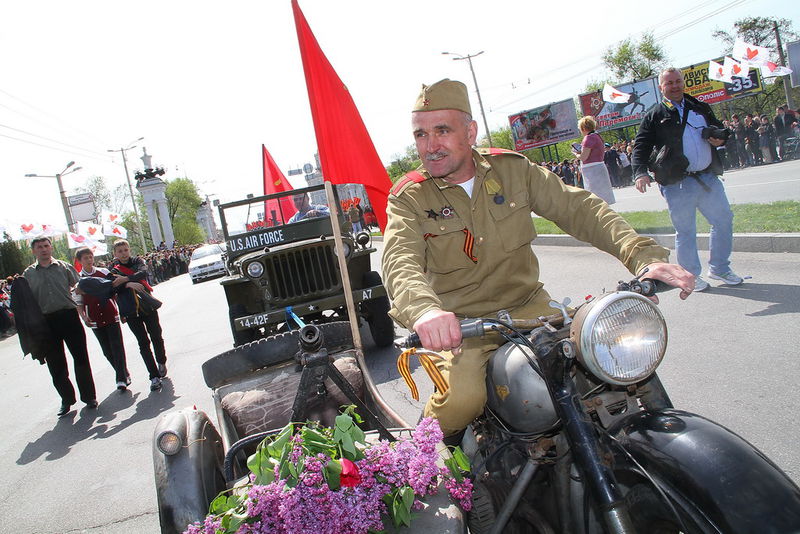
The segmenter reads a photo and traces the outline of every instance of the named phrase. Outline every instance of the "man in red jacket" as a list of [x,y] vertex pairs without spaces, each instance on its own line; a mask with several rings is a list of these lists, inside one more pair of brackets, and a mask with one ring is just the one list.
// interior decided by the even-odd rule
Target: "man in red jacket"
[[[120,318],[115,299],[101,299],[76,289],[77,295],[75,299],[78,306],[78,312],[81,318],[88,327],[92,329],[101,347],[103,354],[115,370],[117,390],[124,391],[131,382],[130,375],[126,365],[126,357],[120,325]],[[80,277],[88,277],[109,278],[110,271],[104,268],[95,268],[94,263],[94,254],[87,246],[76,250],[76,259],[81,265]],[[131,282],[128,287],[135,285]]]

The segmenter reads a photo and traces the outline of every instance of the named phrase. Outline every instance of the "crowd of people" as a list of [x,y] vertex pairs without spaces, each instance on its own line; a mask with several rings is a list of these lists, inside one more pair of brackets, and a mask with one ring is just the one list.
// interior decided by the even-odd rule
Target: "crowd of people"
[[747,113],[742,121],[740,114],[734,114],[721,122],[731,133],[727,143],[718,149],[726,169],[733,169],[773,163],[797,157],[797,140],[800,136],[799,110],[795,111],[784,105],[777,108],[775,116],[771,119],[767,114],[756,115]]
[[[735,169],[778,162],[799,156],[800,142],[800,109],[794,111],[784,105],[777,108],[775,116],[771,119],[765,114],[757,115],[745,114],[742,121],[739,114],[734,114],[728,119],[723,120],[722,124],[730,131],[730,137],[726,144],[716,149],[726,170]],[[596,148],[597,152],[592,162],[602,162],[608,175],[609,182],[612,188],[630,187],[634,182],[631,161],[635,144],[633,140],[623,140],[613,143],[604,142]],[[585,179],[582,163],[578,152],[575,159],[565,159],[561,161],[544,161],[540,165],[553,172],[560,177],[565,184],[592,190]],[[602,158],[598,157],[601,145],[603,149]],[[594,134],[593,130],[587,130],[584,134]]]

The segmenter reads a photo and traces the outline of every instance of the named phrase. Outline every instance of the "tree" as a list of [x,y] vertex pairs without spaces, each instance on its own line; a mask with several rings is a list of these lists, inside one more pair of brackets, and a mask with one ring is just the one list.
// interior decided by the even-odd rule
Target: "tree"
[[779,19],[767,17],[746,17],[733,23],[734,31],[714,30],[712,36],[725,44],[725,53],[730,53],[737,37],[750,44],[770,48],[773,54],[771,59],[778,60],[777,45],[773,29],[775,21],[780,29],[783,43],[799,39],[798,34],[792,30],[792,21],[783,18]]
[[202,200],[197,190],[197,186],[189,178],[177,178],[171,181],[167,181],[166,195],[169,218],[172,224],[174,236],[179,243],[188,244],[199,243],[205,241],[206,237],[196,220],[196,216]]
[[110,193],[103,177],[101,176],[93,176],[87,179],[84,186],[76,188],[77,192],[91,194],[94,200],[95,206],[98,212],[111,209],[111,193]]
[[[500,128],[491,132],[491,137],[495,148],[501,148],[510,150],[514,150],[514,141],[510,126]],[[480,144],[483,147],[488,147],[488,140],[484,137]]]
[[392,182],[394,182],[401,177],[410,171],[416,169],[421,163],[418,156],[415,145],[410,145],[406,147],[404,154],[393,154],[393,163],[386,167],[386,169]]
[[15,241],[9,238],[7,234],[2,235],[6,240],[0,243],[0,274],[3,278],[17,274],[21,274],[26,267],[34,262],[34,258],[30,248],[25,241]]
[[[713,32],[713,37],[721,41],[725,48],[724,53],[730,52],[737,38],[754,45],[766,47],[772,51],[772,60],[778,63],[777,44],[774,29],[775,22],[779,28],[783,43],[798,39],[798,33],[794,32],[791,20],[766,17],[746,17],[735,22],[733,26],[734,32],[719,30]],[[765,80],[762,92],[743,98],[738,99],[713,106],[715,112],[724,117],[729,117],[734,113],[741,115],[748,113],[760,114],[765,113],[771,115],[777,106],[786,103],[786,95],[783,89],[781,77],[776,77],[770,82]],[[793,100],[797,101],[800,96],[800,88],[790,89]]]
[[667,66],[667,56],[662,46],[656,42],[652,33],[644,33],[638,42],[628,38],[607,49],[602,57],[605,66],[610,69],[616,79],[616,83],[623,83],[632,79],[639,80],[651,77]]

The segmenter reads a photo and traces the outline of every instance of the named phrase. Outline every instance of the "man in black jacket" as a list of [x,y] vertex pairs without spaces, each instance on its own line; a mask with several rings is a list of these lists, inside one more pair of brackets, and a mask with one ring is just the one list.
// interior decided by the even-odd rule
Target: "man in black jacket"
[[663,97],[662,102],[651,109],[644,117],[635,140],[632,165],[637,190],[644,193],[652,180],[648,171],[653,170],[662,195],[666,200],[676,235],[675,241],[678,263],[696,277],[695,291],[702,291],[708,288],[708,283],[700,277],[702,270],[696,243],[696,212],[698,208],[711,225],[709,277],[731,285],[741,284],[743,280],[730,269],[730,255],[732,251],[732,225],[733,215],[719,175],[723,174],[723,166],[715,148],[726,143],[722,132],[712,131],[723,127],[708,105],[684,93],[684,80],[681,70],[669,67],[659,75],[659,84]]
[[785,106],[779,106],[776,110],[776,114],[774,121],[775,134],[777,137],[780,154],[780,158],[783,159],[785,154],[785,143],[787,138],[792,136],[792,126],[797,120],[794,116],[787,114]]

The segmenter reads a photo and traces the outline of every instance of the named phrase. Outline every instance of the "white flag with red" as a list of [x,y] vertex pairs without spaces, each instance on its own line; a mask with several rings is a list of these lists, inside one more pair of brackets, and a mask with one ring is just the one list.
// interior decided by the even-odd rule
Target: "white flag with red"
[[105,210],[103,210],[101,214],[101,224],[105,225],[110,224],[118,225],[123,220],[120,214],[115,213]]
[[102,227],[96,223],[83,221],[79,221],[76,225],[77,233],[95,242],[104,240],[105,238],[102,231]]
[[103,227],[103,233],[108,236],[116,238],[127,239],[127,229],[120,225],[116,224],[106,223]]
[[724,59],[723,70],[730,73],[732,77],[748,78],[749,74],[749,64],[745,61],[740,62],[730,57],[726,56]]
[[603,89],[603,100],[607,102],[621,104],[625,104],[629,102],[631,95],[623,92],[617,89],[606,83]]
[[107,244],[103,243],[94,243],[93,245],[89,245],[90,250],[91,249],[94,256],[100,256],[104,255],[108,253],[108,249]]
[[763,47],[747,43],[740,39],[736,39],[733,49],[732,55],[735,59],[748,62],[751,65],[762,65],[764,62],[769,61],[770,49]]
[[72,232],[67,232],[68,245],[69,249],[73,249],[85,246],[89,246],[89,244],[94,244],[95,242],[88,239],[86,236],[78,234]]
[[726,70],[723,65],[712,60],[709,61],[708,74],[710,79],[723,82],[728,84],[732,83],[732,74],[730,70]]
[[39,236],[43,235],[44,230],[41,224],[30,222],[22,223],[18,226],[20,239],[32,239]]
[[766,78],[769,77],[773,77],[789,75],[793,72],[790,68],[773,63],[773,62],[768,61],[761,65],[761,69],[762,77]]

